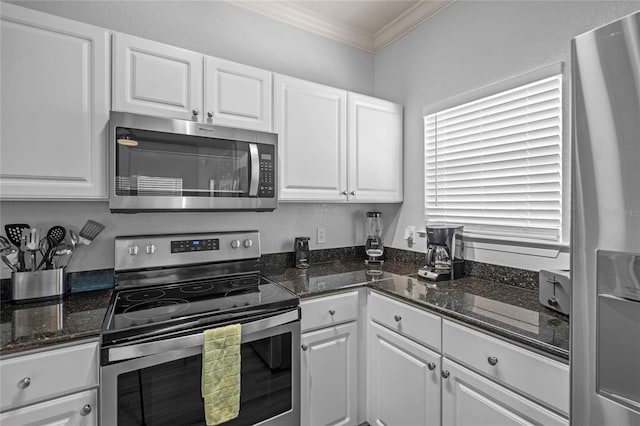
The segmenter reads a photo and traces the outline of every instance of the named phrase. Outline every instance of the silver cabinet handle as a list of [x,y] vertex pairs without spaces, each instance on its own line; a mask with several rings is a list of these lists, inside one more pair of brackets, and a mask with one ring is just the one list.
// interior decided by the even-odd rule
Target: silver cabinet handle
[[355,196],[356,194],[356,192],[355,191],[351,191],[350,194],[351,196]]
[[31,379],[28,377],[26,377],[24,378],[18,382],[17,387],[20,389],[25,389],[30,386],[31,382]]
[[308,349],[308,345],[304,344],[302,344],[301,347],[303,351],[307,351]]
[[437,365],[433,362],[429,362],[427,365],[428,369],[432,371],[435,370],[436,366]]
[[348,194],[348,193],[345,189],[343,192],[342,190],[342,195],[347,196]]
[[212,111],[208,111],[207,114],[208,117],[211,118],[215,115],[213,113]]
[[395,315],[394,318],[395,321],[397,322],[401,321],[402,317],[399,315]]
[[92,410],[91,406],[88,404],[84,406],[83,406],[81,410],[80,411],[80,415],[82,416],[86,416],[90,414]]
[[336,312],[335,309],[329,309],[329,311],[328,311],[331,316],[335,315]]
[[492,366],[493,366],[497,365],[498,361],[497,357],[491,356],[487,358],[488,363]]
[[200,113],[199,109],[195,108],[197,109],[193,109],[192,111],[192,115],[194,116],[198,116]]
[[441,371],[441,374],[442,378],[446,379],[450,376],[450,372],[448,370],[445,370]]

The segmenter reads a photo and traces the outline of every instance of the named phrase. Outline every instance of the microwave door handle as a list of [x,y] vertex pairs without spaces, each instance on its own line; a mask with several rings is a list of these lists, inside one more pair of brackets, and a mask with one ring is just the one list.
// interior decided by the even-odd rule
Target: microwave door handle
[[[204,333],[198,333],[185,336],[162,340],[135,344],[115,347],[108,349],[108,362],[122,361],[139,357],[153,355],[173,350],[187,349],[193,347],[202,345],[204,340]],[[285,313],[242,324],[241,327],[241,339],[248,335],[268,328],[272,328],[281,325],[294,321],[299,320],[299,313],[297,309]]]
[[259,162],[259,156],[257,144],[253,143],[249,143],[249,149],[251,165],[251,177],[249,191],[249,197],[256,197],[258,193],[259,178],[260,173]]

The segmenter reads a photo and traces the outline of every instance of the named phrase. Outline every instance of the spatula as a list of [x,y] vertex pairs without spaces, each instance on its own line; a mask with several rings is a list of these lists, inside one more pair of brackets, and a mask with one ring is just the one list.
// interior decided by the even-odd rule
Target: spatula
[[92,220],[88,220],[80,231],[79,234],[79,243],[86,245],[90,245],[95,238],[105,227],[105,226],[99,223]]

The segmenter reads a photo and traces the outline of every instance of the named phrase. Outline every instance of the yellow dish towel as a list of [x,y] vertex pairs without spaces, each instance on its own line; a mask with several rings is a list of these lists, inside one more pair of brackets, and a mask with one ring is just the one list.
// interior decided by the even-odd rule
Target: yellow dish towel
[[204,401],[205,419],[208,426],[217,425],[237,417],[239,413],[240,399],[240,365],[241,361],[240,350],[241,324],[235,324],[227,326],[204,331],[204,341],[203,345],[201,390]]

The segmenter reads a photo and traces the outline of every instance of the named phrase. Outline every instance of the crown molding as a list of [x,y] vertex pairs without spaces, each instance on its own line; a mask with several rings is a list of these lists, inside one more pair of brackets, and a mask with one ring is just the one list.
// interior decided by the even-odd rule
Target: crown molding
[[368,34],[345,26],[330,20],[324,19],[311,15],[291,2],[282,2],[276,1],[272,2],[260,1],[232,0],[225,0],[228,2],[248,10],[260,13],[267,16],[300,28],[353,46],[372,53],[374,52],[374,41],[372,36]]
[[420,2],[375,34],[370,34],[341,24],[335,21],[309,14],[307,10],[299,7],[293,2],[267,1],[226,0],[228,2],[248,10],[256,12],[280,21],[361,49],[371,53],[375,53],[406,33],[427,19],[445,8],[456,0],[430,1]]
[[373,36],[374,46],[374,53],[382,49],[392,42],[401,37],[426,20],[432,17],[453,3],[456,0],[445,0],[443,1],[432,1],[420,2],[380,30]]

